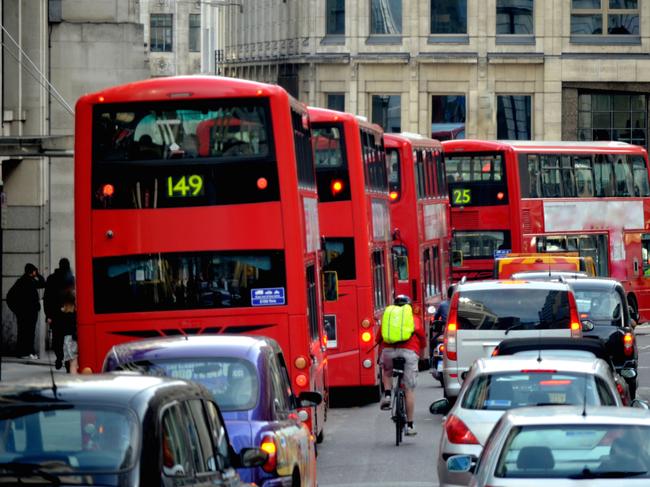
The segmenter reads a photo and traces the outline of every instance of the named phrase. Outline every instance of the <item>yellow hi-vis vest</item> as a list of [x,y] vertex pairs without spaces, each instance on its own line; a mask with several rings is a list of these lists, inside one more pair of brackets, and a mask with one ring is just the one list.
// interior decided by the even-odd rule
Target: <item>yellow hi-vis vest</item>
[[414,333],[415,327],[412,307],[408,304],[400,306],[392,305],[387,306],[383,314],[381,326],[382,340],[387,343],[391,344],[408,341]]

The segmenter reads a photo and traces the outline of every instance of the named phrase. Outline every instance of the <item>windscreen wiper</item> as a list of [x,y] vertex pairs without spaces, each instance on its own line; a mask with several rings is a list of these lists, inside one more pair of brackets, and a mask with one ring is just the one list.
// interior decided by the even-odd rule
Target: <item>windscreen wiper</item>
[[649,473],[646,471],[613,471],[609,470],[605,471],[593,471],[588,468],[584,468],[580,473],[568,476],[569,479],[586,479],[609,478],[624,478],[640,476]]
[[532,325],[531,329],[532,328],[535,329],[539,327],[541,323],[537,322],[538,323],[523,322],[521,322],[517,324],[510,327],[506,329],[504,334],[507,335],[510,331],[518,329],[524,327],[528,327]]
[[0,464],[0,477],[14,476],[23,477],[27,477],[38,476],[51,483],[57,485],[61,484],[61,481],[58,476],[43,469],[43,465],[34,463],[10,462]]

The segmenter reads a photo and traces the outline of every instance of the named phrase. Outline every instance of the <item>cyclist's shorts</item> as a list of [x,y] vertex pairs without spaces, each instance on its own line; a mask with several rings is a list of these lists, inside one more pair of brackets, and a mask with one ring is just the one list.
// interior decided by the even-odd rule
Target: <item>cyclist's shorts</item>
[[382,367],[385,374],[392,374],[393,365],[392,362],[393,358],[402,357],[406,360],[403,380],[408,389],[416,389],[417,381],[419,356],[413,350],[402,348],[385,348],[382,353]]

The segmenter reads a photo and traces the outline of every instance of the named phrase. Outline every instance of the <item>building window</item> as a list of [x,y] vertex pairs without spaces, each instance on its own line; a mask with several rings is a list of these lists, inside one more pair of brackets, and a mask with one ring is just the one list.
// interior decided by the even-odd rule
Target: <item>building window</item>
[[150,52],[172,52],[172,14],[151,14],[150,19]]
[[465,138],[466,102],[465,96],[459,95],[434,95],[432,98],[432,125],[431,129],[432,133],[431,138],[439,140],[448,140]]
[[579,95],[578,106],[578,133],[579,139],[584,141],[613,140],[625,142],[643,146],[647,146],[647,96],[643,94],[596,94],[584,93]]
[[571,23],[571,35],[639,35],[639,0],[572,0]]
[[200,52],[200,33],[201,23],[200,14],[189,14],[189,52]]
[[341,111],[341,112],[345,111],[345,95],[342,93],[330,93],[326,95],[327,102],[326,103],[327,108],[332,110]]
[[371,28],[370,33],[373,35],[400,35],[402,32],[402,0],[370,0],[371,4],[371,12],[370,16],[371,22]]
[[345,35],[345,0],[327,0],[326,7],[326,35]]
[[430,18],[431,22],[431,34],[467,34],[467,0],[431,0]]
[[532,122],[531,115],[532,97],[528,95],[499,95],[497,98],[497,138],[501,140],[532,140]]
[[533,35],[534,31],[534,16],[533,12],[534,8],[534,0],[497,0],[497,12],[496,31],[497,35],[509,34],[526,35]]
[[401,95],[372,95],[372,122],[382,126],[385,132],[390,132],[397,133],[401,132]]

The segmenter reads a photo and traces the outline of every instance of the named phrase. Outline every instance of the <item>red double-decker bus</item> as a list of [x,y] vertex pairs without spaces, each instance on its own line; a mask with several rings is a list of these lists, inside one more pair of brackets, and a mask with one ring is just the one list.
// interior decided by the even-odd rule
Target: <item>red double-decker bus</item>
[[613,277],[623,282],[631,306],[638,310],[643,321],[650,319],[650,192],[647,151],[641,147],[619,142],[498,142],[458,140],[443,142],[452,214],[454,275],[476,278],[493,276],[493,256],[512,252],[538,252],[569,251],[593,258],[598,275]]
[[382,128],[359,119],[353,115],[324,109],[309,108],[316,149],[316,167],[319,201],[320,229],[324,237],[325,255],[324,271],[337,273],[338,281],[338,295],[336,300],[325,302],[325,320],[327,336],[330,387],[372,387],[378,390],[377,349],[374,345],[378,322],[387,304],[392,303],[393,293],[390,267],[390,224],[387,170]]
[[[121,342],[148,337],[224,333],[259,334],[277,339],[289,359],[288,372],[297,391],[316,390],[327,396],[326,359],[322,315],[320,247],[316,183],[308,111],[279,87],[228,78],[208,77],[173,77],[147,80],[112,88],[82,97],[77,103],[75,161],[76,247],[78,275],[78,329],[81,366],[99,371],[108,348]],[[321,434],[326,413],[322,404],[310,416],[313,432]]]
[[[413,311],[420,316],[424,324],[432,321],[434,308],[444,299],[450,278],[449,253],[449,204],[441,142],[414,134],[386,134],[384,138],[389,169],[390,205],[392,232],[393,280],[396,294],[405,294],[413,297]],[[422,358],[428,358],[428,349]]]

